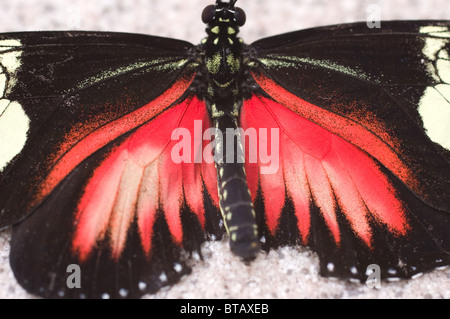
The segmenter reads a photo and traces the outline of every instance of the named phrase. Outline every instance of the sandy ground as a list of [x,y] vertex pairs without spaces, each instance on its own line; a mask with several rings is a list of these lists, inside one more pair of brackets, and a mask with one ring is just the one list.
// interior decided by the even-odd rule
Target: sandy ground
[[[193,274],[186,277],[176,286],[164,289],[149,298],[450,298],[450,270],[436,270],[417,279],[392,283],[383,283],[381,289],[372,289],[365,286],[321,278],[318,274],[318,257],[304,248],[284,248],[261,255],[249,268],[230,255],[227,243],[208,243],[203,247],[204,261],[193,261]],[[204,36],[204,27],[199,17],[204,6],[213,0],[116,0],[79,1],[43,0],[18,0],[10,1],[0,0],[2,9],[0,13],[0,32],[32,30],[76,29],[133,32],[180,38],[196,43]],[[366,20],[368,5],[373,4],[379,5],[382,19],[450,19],[450,7],[447,0],[387,0],[383,1],[347,0],[257,0],[240,0],[239,5],[247,11],[248,22],[240,34],[248,43],[268,35],[321,25]],[[0,298],[32,298],[16,282],[9,266],[9,232],[0,233]]]

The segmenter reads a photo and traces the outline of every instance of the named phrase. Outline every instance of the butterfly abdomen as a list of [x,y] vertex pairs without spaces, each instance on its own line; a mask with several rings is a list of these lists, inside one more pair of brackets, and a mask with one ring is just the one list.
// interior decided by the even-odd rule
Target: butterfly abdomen
[[228,232],[230,236],[230,246],[233,253],[245,260],[251,260],[255,258],[260,248],[256,217],[255,211],[247,182],[245,169],[244,165],[245,159],[237,117],[224,116],[213,119],[216,131],[215,137],[216,147],[216,153],[215,153],[218,182],[218,188],[220,209]]

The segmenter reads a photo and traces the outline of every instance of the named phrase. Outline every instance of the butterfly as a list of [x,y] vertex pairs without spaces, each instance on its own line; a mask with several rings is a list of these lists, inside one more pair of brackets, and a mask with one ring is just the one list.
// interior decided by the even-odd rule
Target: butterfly
[[450,21],[422,21],[384,22],[381,29],[371,28],[365,23],[344,24],[294,32],[263,39],[248,45],[237,34],[246,21],[246,14],[234,1],[217,1],[203,10],[202,19],[207,26],[207,37],[197,46],[184,41],[144,35],[98,32],[39,32],[0,34],[0,164],[0,228],[13,225],[10,260],[17,281],[30,293],[49,298],[135,298],[175,283],[191,271],[186,263],[205,241],[228,237],[232,253],[249,263],[262,251],[286,245],[304,245],[319,254],[321,275],[365,282],[369,265],[378,265],[383,279],[410,278],[450,264],[450,127]]

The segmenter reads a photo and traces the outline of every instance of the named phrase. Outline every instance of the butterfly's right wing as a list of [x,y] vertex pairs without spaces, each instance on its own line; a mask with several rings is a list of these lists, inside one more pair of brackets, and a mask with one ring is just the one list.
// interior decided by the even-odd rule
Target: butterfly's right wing
[[371,264],[379,264],[383,277],[390,280],[421,275],[426,270],[450,265],[450,151],[449,136],[450,40],[450,21],[385,21],[380,29],[370,29],[365,22],[303,30],[260,40],[251,45],[246,55],[250,61],[250,73],[269,99],[256,94],[244,102],[242,121],[244,127],[274,128],[280,132],[279,170],[277,174],[265,175],[259,172],[257,167],[247,167],[249,184],[257,206],[264,210],[264,224],[268,245],[301,242],[318,252],[321,262],[321,273],[326,276],[366,280],[366,269]]

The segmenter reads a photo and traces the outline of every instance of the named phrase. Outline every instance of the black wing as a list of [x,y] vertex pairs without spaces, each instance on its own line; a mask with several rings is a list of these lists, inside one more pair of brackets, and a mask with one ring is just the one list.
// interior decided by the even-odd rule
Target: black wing
[[[260,40],[249,46],[246,55],[249,59],[253,78],[273,100],[363,151],[369,163],[376,162],[377,170],[390,181],[384,184],[403,206],[406,233],[402,235],[395,230],[394,221],[381,220],[375,208],[377,189],[374,182],[369,179],[360,185],[354,178],[360,172],[352,171],[362,166],[355,160],[335,162],[349,171],[335,174],[324,168],[328,178],[326,185],[314,184],[314,173],[305,172],[311,204],[309,214],[292,219],[298,191],[290,189],[288,177],[278,181],[285,184],[287,197],[282,213],[266,212],[266,214],[281,214],[282,218],[276,233],[268,234],[275,238],[275,243],[283,243],[294,233],[301,235],[302,241],[318,252],[321,258],[322,273],[327,276],[349,277],[365,280],[367,265],[380,264],[384,278],[410,277],[429,269],[450,264],[450,27],[450,22],[446,21],[382,22],[382,29],[371,29],[364,23],[333,26],[295,32]],[[330,201],[334,201],[334,211],[325,211],[317,199],[321,187],[332,190]],[[357,201],[363,206],[361,211],[347,211]],[[354,190],[355,194],[342,194],[340,187]],[[352,186],[339,184],[338,174],[341,182],[353,179]],[[374,194],[364,194],[362,189],[367,186]],[[385,218],[399,213],[388,209]],[[269,108],[276,104],[266,101],[264,105]],[[259,190],[264,196],[263,184]],[[298,163],[292,158],[290,165]],[[298,223],[297,231],[291,227]],[[338,225],[335,230],[329,225]]]
[[[141,35],[106,33],[70,32],[49,32],[45,33],[15,33],[0,35],[0,44],[2,92],[0,112],[3,121],[2,129],[6,134],[1,166],[3,179],[0,188],[0,227],[4,227],[22,219],[36,198],[32,198],[41,179],[46,176],[56,160],[55,154],[61,154],[72,146],[79,139],[93,131],[130,113],[160,96],[179,79],[193,74],[188,61],[189,51],[193,46],[187,42]],[[23,184],[30,184],[32,189],[24,190]]]
[[[1,159],[0,204],[0,228],[15,224],[11,242],[11,266],[20,284],[30,292],[46,297],[135,297],[158,290],[162,286],[175,282],[188,271],[181,255],[182,247],[191,251],[197,249],[204,237],[196,212],[204,208],[199,202],[201,195],[196,195],[195,212],[186,204],[175,211],[171,223],[161,210],[148,211],[143,223],[137,216],[126,221],[121,214],[102,221],[101,207],[82,233],[77,230],[83,222],[79,206],[82,196],[99,197],[99,193],[86,195],[88,185],[95,177],[95,172],[110,158],[114,158],[115,151],[130,144],[130,137],[137,131],[148,135],[156,118],[168,108],[178,113],[183,107],[192,106],[205,113],[206,109],[203,103],[185,94],[195,75],[197,64],[191,60],[193,45],[186,42],[142,35],[88,32],[5,33],[0,36],[1,87],[0,132],[7,132],[1,143],[8,146],[8,153],[2,149]],[[107,227],[116,227],[116,236],[111,230],[101,231],[89,240],[89,229],[98,227],[103,221]],[[154,140],[163,139],[162,131],[169,132],[176,127],[165,126],[158,121],[159,134]],[[177,235],[183,241],[175,243],[172,225],[181,219]],[[195,187],[206,190],[208,184],[197,179]],[[204,205],[215,207],[210,198],[206,195]],[[104,189],[111,202],[118,196]],[[113,172],[124,174],[120,165]],[[82,288],[77,288],[77,274]],[[208,220],[201,225],[209,228]],[[80,266],[78,275],[73,269]],[[113,210],[108,209],[104,213],[111,214]]]

